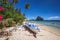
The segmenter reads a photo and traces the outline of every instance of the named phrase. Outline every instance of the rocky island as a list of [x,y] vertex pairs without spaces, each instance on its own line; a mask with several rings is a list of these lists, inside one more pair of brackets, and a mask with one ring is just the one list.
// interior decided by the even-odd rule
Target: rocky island
[[36,21],[40,21],[44,20],[42,17],[38,16],[37,15]]

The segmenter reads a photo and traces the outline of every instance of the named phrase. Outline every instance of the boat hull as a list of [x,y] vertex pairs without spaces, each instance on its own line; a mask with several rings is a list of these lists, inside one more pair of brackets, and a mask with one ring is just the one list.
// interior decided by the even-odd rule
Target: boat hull
[[28,28],[35,33],[38,33],[38,30],[32,28],[27,26],[26,24],[27,29]]

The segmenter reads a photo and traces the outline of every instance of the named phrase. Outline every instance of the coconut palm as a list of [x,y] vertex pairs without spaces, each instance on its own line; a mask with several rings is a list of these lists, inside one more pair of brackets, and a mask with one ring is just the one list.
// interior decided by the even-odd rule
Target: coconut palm
[[22,13],[21,8],[18,10],[19,15]]
[[[24,15],[22,14],[21,9],[14,9],[14,6],[13,5],[18,2],[18,0],[11,0],[13,2],[13,4],[11,2],[8,2],[8,0],[0,0],[0,2],[3,8],[4,8],[4,11],[2,11],[2,13],[0,12],[0,16],[2,14],[3,15],[3,21],[5,21],[7,19],[9,20],[9,22],[7,21],[7,23],[6,22],[3,22],[6,23],[6,26],[9,26],[10,24],[13,24],[11,22],[13,21],[17,23],[19,22],[22,23],[24,21],[24,18],[25,18],[25,14]],[[26,4],[26,9],[28,9],[30,6],[29,4]],[[10,19],[11,17],[13,20]],[[1,2],[2,2],[2,3]],[[10,3],[11,3],[11,4]],[[12,5],[11,5],[12,4]],[[5,26],[5,25],[4,26]]]
[[24,18],[25,17],[25,13],[23,13]]
[[30,4],[28,2],[26,5],[25,3],[25,8],[28,9],[30,8]]

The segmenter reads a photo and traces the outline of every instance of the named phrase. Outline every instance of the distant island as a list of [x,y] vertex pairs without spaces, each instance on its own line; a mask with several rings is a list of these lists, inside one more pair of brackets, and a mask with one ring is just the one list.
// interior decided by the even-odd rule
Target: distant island
[[34,19],[30,19],[30,21],[40,21],[44,20],[42,17],[38,16]]
[[38,16],[37,15],[36,21],[40,21],[44,20],[42,17]]

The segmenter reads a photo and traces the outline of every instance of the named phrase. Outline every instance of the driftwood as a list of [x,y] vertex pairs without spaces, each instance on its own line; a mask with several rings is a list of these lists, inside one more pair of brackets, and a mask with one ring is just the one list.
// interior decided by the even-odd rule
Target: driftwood
[[25,30],[31,33],[31,35],[32,33],[35,38],[36,38],[36,33],[34,32],[29,28],[25,25],[24,26]]

